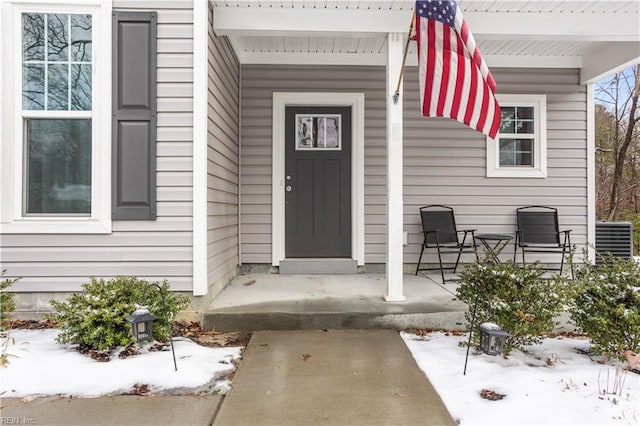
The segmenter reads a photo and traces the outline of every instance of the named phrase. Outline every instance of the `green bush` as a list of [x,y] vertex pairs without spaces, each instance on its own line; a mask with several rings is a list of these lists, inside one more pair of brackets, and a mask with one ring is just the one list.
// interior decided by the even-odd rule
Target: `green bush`
[[[474,263],[467,266],[461,276],[461,283],[457,291],[458,298],[469,305],[469,311],[464,315],[470,323],[478,291],[475,327],[484,322],[494,322],[510,335],[506,341],[503,353],[507,354],[514,349],[523,349],[526,345],[542,343],[542,333],[551,332],[556,324],[554,320],[562,311],[567,292],[565,282],[556,278],[548,279],[541,278],[545,272],[539,264],[519,265],[510,261],[502,264],[488,263]],[[475,329],[473,335],[472,345],[479,345],[479,336]]]
[[82,284],[83,291],[73,294],[64,302],[50,301],[56,312],[50,317],[57,322],[60,332],[56,340],[60,343],[70,343],[83,345],[93,349],[106,350],[119,346],[125,346],[134,342],[131,331],[131,325],[125,318],[134,312],[136,303],[144,303],[152,314],[158,317],[153,326],[153,338],[159,341],[168,341],[170,334],[162,304],[160,292],[153,284],[159,284],[165,297],[169,321],[173,320],[177,312],[187,307],[189,302],[187,297],[170,292],[168,282],[150,284],[146,281],[133,277],[117,277],[110,280],[91,278],[89,283]]
[[[0,281],[0,331],[4,331],[10,328],[11,322],[11,315],[15,308],[14,294],[5,291],[20,279],[18,278],[10,279],[6,278]],[[0,276],[4,276],[6,274],[6,270],[2,269]]]
[[610,258],[607,262],[597,266],[590,264],[583,264],[577,269],[575,283],[577,293],[570,306],[570,312],[571,318],[575,325],[589,337],[593,343],[595,352],[619,359],[624,361],[624,351],[629,350],[636,353],[640,353],[640,265],[632,260],[616,258]]

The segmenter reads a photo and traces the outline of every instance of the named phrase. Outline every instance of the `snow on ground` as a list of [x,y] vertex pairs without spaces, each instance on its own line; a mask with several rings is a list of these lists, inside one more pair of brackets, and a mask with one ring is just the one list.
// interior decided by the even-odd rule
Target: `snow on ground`
[[174,337],[174,343],[178,372],[174,370],[172,351],[148,352],[148,342],[141,347],[142,356],[131,356],[121,359],[114,355],[109,362],[99,362],[74,350],[72,345],[62,345],[54,342],[58,329],[40,330],[12,330],[9,337],[15,340],[15,344],[9,343],[7,351],[10,355],[8,368],[0,368],[0,395],[4,397],[17,397],[60,394],[84,397],[124,393],[132,390],[135,384],[150,385],[152,393],[170,390],[174,393],[186,393],[190,391],[207,389],[211,391],[215,388],[224,391],[229,382],[222,377],[235,369],[232,361],[240,358],[240,347],[210,348],[199,345],[188,339]]
[[[575,349],[589,347],[588,340],[575,338],[545,339],[543,344],[532,346],[527,354],[515,350],[507,359],[470,352],[466,376],[463,372],[466,349],[458,346],[459,342],[466,342],[468,335],[457,336],[434,333],[422,337],[402,332],[403,338],[419,366],[429,378],[453,416],[462,426],[491,424],[518,425],[640,425],[640,375],[629,372],[617,376],[616,367],[611,364],[598,364]],[[10,365],[0,369],[0,395],[4,397],[34,397],[40,395],[70,395],[82,397],[117,394],[131,391],[135,384],[150,385],[153,392],[179,393],[216,388],[224,390],[228,383],[223,377],[234,369],[232,361],[240,359],[240,348],[208,348],[182,338],[174,338],[178,372],[174,371],[171,351],[149,352],[147,343],[142,349],[144,356],[133,356],[123,359],[113,356],[110,362],[98,362],[74,350],[72,345],[61,345],[54,342],[58,330],[11,330],[11,337],[16,342],[8,347]],[[482,388],[506,395],[503,400],[491,401],[479,397]]]
[[[418,365],[425,373],[440,395],[453,417],[463,426],[492,424],[515,425],[640,425],[640,375],[629,371],[617,376],[614,364],[598,364],[575,349],[589,347],[589,340],[574,338],[545,339],[543,344],[531,346],[528,355],[514,350],[507,359],[470,351],[466,374],[463,376],[466,348],[458,346],[459,342],[467,341],[469,335],[455,336],[437,332],[422,337],[405,333],[401,334]],[[506,395],[503,399],[495,401],[480,398],[482,388]],[[620,395],[613,394],[616,386],[622,385],[616,377],[624,379]]]

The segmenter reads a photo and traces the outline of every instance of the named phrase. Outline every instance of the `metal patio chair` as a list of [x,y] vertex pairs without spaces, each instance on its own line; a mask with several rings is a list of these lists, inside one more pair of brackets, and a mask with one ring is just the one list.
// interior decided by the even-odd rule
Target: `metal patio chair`
[[[477,261],[477,245],[475,239],[475,230],[471,229],[463,230],[457,230],[453,209],[451,207],[440,205],[429,205],[420,208],[420,213],[424,240],[422,244],[421,251],[416,270],[416,275],[421,271],[431,271],[440,270],[443,284],[445,283],[445,279],[444,270],[450,270],[454,273],[456,272],[462,253],[474,253]],[[439,267],[432,267],[420,268],[421,262],[425,248],[434,248],[437,250]],[[444,267],[442,260],[442,254],[451,253],[457,254],[456,263],[451,267]]]
[[[516,209],[517,223],[517,228],[515,239],[514,261],[515,263],[518,249],[522,250],[522,263],[525,264],[525,253],[560,253],[561,257],[560,268],[551,268],[547,265],[546,270],[554,270],[559,271],[561,275],[564,267],[565,257],[570,253],[571,249],[570,234],[571,230],[559,230],[558,214],[557,209],[546,206],[527,206]],[[573,265],[571,265],[572,279],[574,276]]]

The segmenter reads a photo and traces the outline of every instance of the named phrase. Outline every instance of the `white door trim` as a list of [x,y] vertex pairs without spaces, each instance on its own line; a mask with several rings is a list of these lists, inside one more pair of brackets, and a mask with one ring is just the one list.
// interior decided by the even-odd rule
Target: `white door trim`
[[280,261],[285,258],[285,198],[284,193],[285,171],[285,106],[347,106],[352,108],[352,179],[352,258],[357,261],[357,265],[364,265],[364,93],[347,93],[297,92],[293,93],[279,92],[274,92],[273,97],[272,184],[272,265],[279,266]]

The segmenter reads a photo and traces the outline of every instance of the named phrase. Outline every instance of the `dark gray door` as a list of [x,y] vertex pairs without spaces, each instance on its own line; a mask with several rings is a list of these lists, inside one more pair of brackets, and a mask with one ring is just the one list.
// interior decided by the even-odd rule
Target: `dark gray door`
[[285,113],[285,224],[285,255],[289,258],[312,257],[351,257],[351,107],[287,107]]

